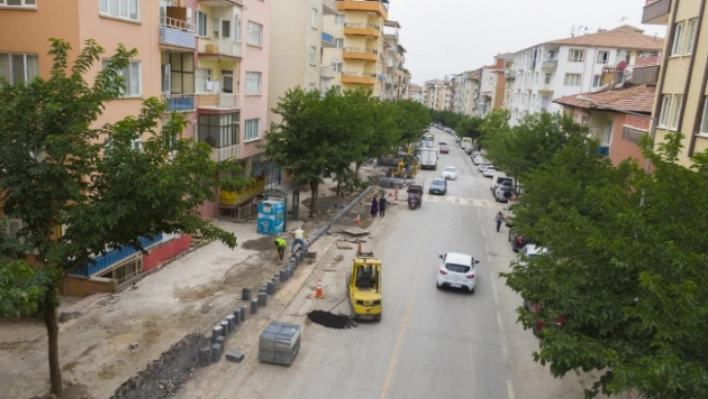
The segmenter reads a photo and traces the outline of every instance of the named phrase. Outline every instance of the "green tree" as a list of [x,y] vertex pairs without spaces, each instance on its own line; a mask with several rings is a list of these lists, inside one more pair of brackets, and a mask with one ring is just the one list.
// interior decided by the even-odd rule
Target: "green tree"
[[484,122],[484,118],[474,117],[464,117],[454,126],[454,130],[459,137],[469,137],[473,139],[473,140],[478,138],[482,135],[481,127]]
[[415,101],[409,100],[404,100],[393,103],[393,112],[398,132],[398,136],[400,137],[399,144],[406,146],[410,143],[416,142],[421,140],[424,133],[424,129],[430,125],[431,121],[430,114],[423,105]]
[[[234,170],[233,163],[212,163],[208,145],[178,138],[187,122],[184,117],[175,114],[160,131],[158,123],[166,106],[155,98],[145,99],[140,115],[98,127],[95,123],[106,103],[120,97],[125,86],[121,72],[136,53],[119,46],[115,54],[97,75],[92,86],[83,77],[102,56],[104,50],[92,40],[87,41],[70,68],[69,61],[70,45],[61,39],[52,39],[53,65],[49,79],[37,78],[29,83],[13,85],[0,84],[0,163],[0,190],[4,216],[22,220],[23,226],[16,235],[26,246],[34,249],[33,260],[40,265],[30,271],[26,266],[25,252],[2,246],[0,294],[14,289],[15,314],[38,312],[43,316],[48,333],[51,391],[59,397],[63,391],[58,356],[58,329],[56,312],[59,302],[57,291],[65,272],[90,264],[92,255],[127,244],[143,251],[139,238],[162,233],[199,233],[208,238],[219,239],[230,247],[236,246],[236,237],[201,219],[195,207],[207,200],[214,201],[213,188],[225,182],[217,178],[222,172]],[[132,150],[131,141],[143,136],[144,151]],[[12,238],[4,234],[0,242],[10,242]],[[64,233],[56,234],[60,225]]]
[[[708,263],[708,244],[705,239],[708,223],[708,152],[694,155],[692,170],[677,164],[682,134],[671,134],[655,153],[646,137],[642,143],[645,156],[652,160],[655,168],[652,175],[646,175],[637,162],[627,161],[616,167],[597,153],[598,143],[574,135],[542,165],[528,174],[523,201],[516,212],[515,229],[550,249],[548,254],[530,260],[527,266],[512,264],[512,273],[503,273],[508,285],[531,303],[541,303],[540,312],[533,314],[520,307],[520,320],[527,329],[538,319],[546,323],[539,351],[533,355],[536,361],[549,365],[553,376],[561,376],[575,369],[600,371],[601,376],[585,395],[592,398],[599,392],[615,395],[635,388],[646,397],[668,399],[708,397]],[[562,327],[554,324],[558,316],[564,316],[566,321]]]
[[[397,147],[403,140],[401,137],[401,131],[397,123],[397,116],[400,111],[398,102],[384,101],[379,101],[376,99],[372,99],[370,112],[372,116],[372,127],[365,133],[364,140],[366,151],[356,163],[356,173],[357,179],[360,166],[368,159],[383,157],[396,151]],[[415,131],[415,126],[410,129]]]

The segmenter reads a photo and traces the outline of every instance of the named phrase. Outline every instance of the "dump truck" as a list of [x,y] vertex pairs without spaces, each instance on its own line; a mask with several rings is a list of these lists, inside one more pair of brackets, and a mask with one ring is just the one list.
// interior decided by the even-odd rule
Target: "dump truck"
[[352,312],[352,319],[359,321],[363,320],[380,321],[382,316],[382,264],[380,260],[374,256],[373,252],[364,252],[358,251],[353,260],[351,271],[347,272],[346,279],[347,291]]
[[437,168],[438,152],[438,148],[421,148],[420,159],[420,169],[429,169],[436,170]]

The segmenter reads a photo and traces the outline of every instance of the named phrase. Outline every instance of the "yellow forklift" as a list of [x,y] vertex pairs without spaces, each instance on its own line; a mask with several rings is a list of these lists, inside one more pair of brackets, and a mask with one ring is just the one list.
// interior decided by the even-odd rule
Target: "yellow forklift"
[[380,321],[382,314],[382,263],[378,258],[374,257],[373,252],[361,252],[360,245],[357,253],[353,260],[352,269],[346,275],[347,292],[352,310],[352,318],[357,321],[365,320]]

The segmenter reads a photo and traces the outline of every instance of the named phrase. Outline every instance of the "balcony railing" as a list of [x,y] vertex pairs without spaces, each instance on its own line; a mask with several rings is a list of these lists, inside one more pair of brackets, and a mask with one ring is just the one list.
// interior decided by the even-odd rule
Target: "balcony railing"
[[223,39],[203,38],[199,37],[199,46],[198,51],[202,54],[206,54],[223,55],[231,57],[241,57],[241,42],[228,39]]
[[[120,248],[111,250],[102,255],[93,258],[93,262],[89,264],[79,267],[71,271],[72,275],[87,277],[95,276],[97,274],[124,260],[137,253],[137,251],[131,246],[124,246]],[[161,233],[152,238],[146,237],[138,238],[143,248],[146,249],[162,241],[163,235]]]
[[668,23],[668,19],[671,7],[671,0],[647,0],[646,4],[643,11],[642,19],[642,23],[647,24],[652,24],[665,25]]
[[234,145],[228,146],[220,148],[212,148],[211,159],[212,161],[217,162],[223,161],[232,158],[236,159],[239,157],[240,149],[240,144],[236,144]]
[[260,180],[255,182],[252,186],[247,187],[238,191],[220,191],[220,203],[224,205],[237,205],[264,192],[265,190],[265,180]]
[[336,47],[335,43],[335,39],[333,35],[330,34],[325,32],[321,32],[321,39],[323,43],[324,44],[329,45],[325,47]]
[[345,0],[337,1],[337,7],[338,11],[354,11],[373,12],[377,13],[386,19],[388,19],[388,0],[377,0],[359,1]]
[[542,66],[543,69],[553,69],[557,68],[558,64],[558,60],[554,58],[544,59]]
[[333,67],[322,67],[324,68],[320,68],[320,76],[323,78],[330,79],[335,77],[337,73],[334,69]]
[[361,36],[374,37],[378,38],[381,34],[381,28],[379,25],[362,23],[345,23],[344,28],[344,35],[354,35]]
[[600,146],[598,149],[599,154],[604,156],[609,157],[610,147],[608,146]]
[[658,65],[651,65],[653,66],[635,67],[633,71],[631,80],[633,84],[644,84],[655,85],[658,81],[660,66]]
[[369,54],[378,54],[378,50],[374,49],[361,48],[355,47],[347,47],[343,48],[344,52],[354,53]]
[[196,93],[197,103],[197,108],[202,109],[214,109],[218,110],[235,109],[239,108],[240,104],[238,95],[229,93]]
[[514,80],[516,77],[516,70],[507,69],[505,72],[505,78],[508,80]]
[[352,72],[342,72],[342,76],[353,77],[376,78],[375,79],[379,77],[376,73],[372,73]]
[[380,26],[374,24],[356,23],[345,23],[344,26],[346,28],[368,29],[373,29],[380,30]]
[[336,1],[332,0],[322,0],[323,2],[323,14],[328,15],[336,15],[337,13],[337,8]]
[[196,41],[194,25],[191,23],[179,19],[168,17],[163,17],[160,23],[160,44],[182,47],[193,49],[196,48]]
[[167,111],[170,112],[176,111],[177,112],[189,112],[195,110],[195,94],[164,94],[163,99],[167,104]]

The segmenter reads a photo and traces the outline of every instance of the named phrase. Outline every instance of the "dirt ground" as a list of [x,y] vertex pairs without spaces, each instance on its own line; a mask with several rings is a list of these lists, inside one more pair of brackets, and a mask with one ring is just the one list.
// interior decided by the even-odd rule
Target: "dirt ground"
[[[240,245],[234,251],[215,241],[181,256],[140,280],[131,288],[102,298],[83,308],[78,316],[60,324],[59,350],[65,390],[64,399],[103,399],[111,397],[119,386],[145,370],[148,365],[190,334],[205,334],[221,321],[229,311],[244,304],[240,299],[243,286],[255,290],[285,264],[279,261],[271,238],[257,234],[255,222],[240,224],[218,220],[220,227],[236,233]],[[46,350],[46,333],[42,321],[33,319],[0,321],[0,399],[17,399],[43,397],[49,390]],[[333,193],[320,196],[321,212],[309,219],[307,207],[309,199],[304,199],[300,211],[301,219],[289,225],[290,230],[300,226],[310,234],[331,218],[356,196],[354,192],[338,198],[329,188],[331,184],[320,191]],[[354,221],[359,214],[362,229],[368,227],[372,221],[369,211],[373,191],[360,204],[344,215],[339,224],[355,226]],[[377,195],[383,195],[385,190],[378,190]],[[378,173],[362,169],[362,173]]]

